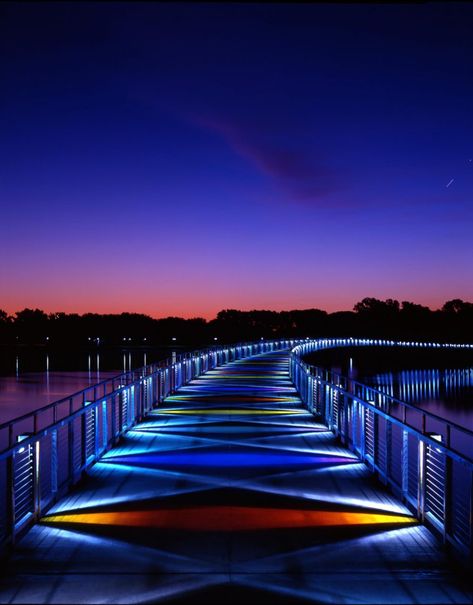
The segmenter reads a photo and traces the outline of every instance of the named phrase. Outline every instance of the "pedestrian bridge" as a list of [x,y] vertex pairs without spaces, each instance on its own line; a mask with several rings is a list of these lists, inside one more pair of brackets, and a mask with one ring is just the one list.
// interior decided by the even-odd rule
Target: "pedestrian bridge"
[[[231,346],[190,354],[117,377],[0,427],[2,442],[3,507],[1,513],[4,547],[9,551],[0,590],[1,603],[155,603],[203,603],[222,602],[303,603],[472,603],[473,591],[463,572],[471,555],[472,467],[469,433],[367,387],[304,363],[302,354],[319,347],[390,343],[348,340],[284,341]],[[395,346],[426,346],[412,343],[391,343]]]

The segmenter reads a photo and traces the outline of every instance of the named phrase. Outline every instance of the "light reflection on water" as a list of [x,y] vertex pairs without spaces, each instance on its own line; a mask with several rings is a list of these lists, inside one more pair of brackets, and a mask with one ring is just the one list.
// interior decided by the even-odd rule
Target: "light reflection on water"
[[[120,349],[111,351],[82,351],[79,356],[76,351],[56,352],[37,351],[32,362],[32,351],[14,352],[3,366],[10,375],[0,377],[0,423],[26,413],[125,371],[171,356],[175,359],[176,351],[167,349],[129,350]],[[339,349],[336,357],[323,364],[318,359],[313,361],[379,389],[394,397],[425,409],[430,412],[473,430],[473,367],[447,368],[400,369],[398,359],[394,365],[397,371],[380,371],[378,351],[375,358],[369,357],[362,350],[347,352]]]
[[344,347],[316,352],[306,357],[308,363],[326,368],[378,389],[397,399],[411,404],[473,431],[473,355],[471,351],[443,351],[427,350],[419,351],[401,348],[395,349],[387,347]]
[[473,368],[459,368],[457,369],[432,369],[408,370],[376,374],[362,377],[358,376],[358,380],[376,388],[396,398],[422,408],[432,413],[452,421],[473,431]]
[[30,349],[22,349],[14,351],[1,351],[0,360],[0,424],[68,396],[85,388],[124,372],[152,363],[170,356],[176,352],[169,349],[128,350],[118,349],[98,351],[67,351],[50,351]]
[[25,414],[54,401],[58,400],[107,378],[114,376],[119,372],[103,372],[97,380],[97,373],[82,372],[51,371],[47,372],[31,372],[16,376],[0,376],[0,423]]

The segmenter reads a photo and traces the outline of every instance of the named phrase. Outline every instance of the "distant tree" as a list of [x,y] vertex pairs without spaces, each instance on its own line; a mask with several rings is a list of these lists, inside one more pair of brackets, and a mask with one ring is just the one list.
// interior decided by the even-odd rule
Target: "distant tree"
[[402,301],[401,306],[401,311],[406,313],[419,314],[430,314],[431,310],[429,307],[414,303],[407,301]]
[[456,313],[454,314],[469,312],[473,312],[473,303],[464,301],[460,299],[453,299],[446,302],[443,306],[441,310],[446,313]]
[[15,323],[21,324],[22,323],[36,323],[40,322],[43,323],[47,323],[48,319],[48,315],[43,311],[37,308],[35,309],[26,308],[21,311],[15,313]]
[[12,331],[12,323],[11,318],[6,311],[0,309],[0,343],[5,343],[11,341],[13,336]]
[[363,336],[366,330],[362,327],[365,323],[360,315],[352,311],[340,311],[338,312],[334,312],[328,315],[327,319],[324,323],[325,336]]
[[368,313],[374,315],[382,315],[386,314],[386,312],[390,313],[399,311],[400,307],[399,301],[392,299],[387,299],[384,301],[374,298],[367,297],[362,300],[354,305],[354,311],[358,313]]
[[[400,318],[398,329],[398,338],[417,338],[424,339],[429,337],[434,327],[434,315],[430,308],[425,306],[407,301],[402,301],[401,305]],[[437,332],[439,331],[440,325],[437,323]]]
[[386,337],[391,338],[399,334],[400,308],[399,301],[392,299],[387,299],[384,301],[374,298],[367,297],[353,306],[358,317],[357,326],[357,333],[365,334],[372,337]]
[[[311,308],[313,309],[297,310],[291,310],[287,315],[286,325],[289,324],[285,330],[285,335],[316,337],[320,335],[324,335],[328,316],[327,312],[319,309]],[[290,325],[290,330],[288,329]]]
[[435,338],[441,341],[473,341],[473,303],[455,299],[446,302],[440,311],[432,311],[427,307],[407,301],[400,302],[394,299],[381,300],[373,297],[366,297],[354,305],[354,310],[330,313],[314,308],[278,312],[269,310],[242,311],[234,309],[221,310],[214,320],[208,321],[202,318],[185,319],[180,317],[171,317],[155,319],[147,315],[135,313],[108,314],[86,313],[82,315],[59,312],[47,314],[43,310],[26,308],[10,317],[5,311],[0,310],[0,342],[17,342],[17,337],[24,343],[44,343],[47,336],[49,344],[124,345],[152,345],[156,346],[173,344],[199,346],[207,344],[277,338],[333,336],[359,336],[395,338]]
[[28,342],[35,342],[44,341],[48,335],[49,317],[45,312],[39,309],[34,309],[26,308],[21,311],[15,313],[14,322],[15,331],[20,335],[21,340]]
[[238,321],[244,316],[244,312],[239,310],[231,309],[225,309],[227,310],[222,310],[217,313],[216,320],[221,321]]

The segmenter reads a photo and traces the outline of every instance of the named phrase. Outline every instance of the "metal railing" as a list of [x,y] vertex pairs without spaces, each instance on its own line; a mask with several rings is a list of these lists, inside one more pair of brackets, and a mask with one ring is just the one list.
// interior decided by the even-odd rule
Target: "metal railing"
[[321,418],[349,449],[355,452],[402,501],[411,509],[418,519],[441,536],[444,543],[465,556],[473,557],[473,432],[443,418],[395,398],[380,390],[350,379],[330,370],[310,365],[303,360],[303,356],[322,349],[349,346],[383,346],[449,349],[456,348],[473,349],[473,345],[405,342],[349,338],[312,340],[297,346],[291,351],[290,368],[291,377],[303,401],[310,411]]
[[0,425],[0,545],[4,547],[13,543],[82,477],[83,472],[99,460],[106,451],[112,448],[123,435],[170,394],[193,379],[222,364],[261,353],[291,348],[299,341],[292,339],[221,346],[178,355],[164,361],[126,372]]

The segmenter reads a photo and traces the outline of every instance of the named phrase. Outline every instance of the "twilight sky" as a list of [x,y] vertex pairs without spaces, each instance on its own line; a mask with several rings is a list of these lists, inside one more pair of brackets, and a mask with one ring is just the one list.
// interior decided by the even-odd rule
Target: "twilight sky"
[[438,307],[451,297],[473,300],[473,4],[449,2],[412,5],[236,4],[64,3],[3,3],[0,9],[0,308],[13,312],[26,306],[71,312],[144,312],[156,317],[171,315],[213,317],[221,308],[323,308],[330,311],[349,309],[364,296],[390,297]]

